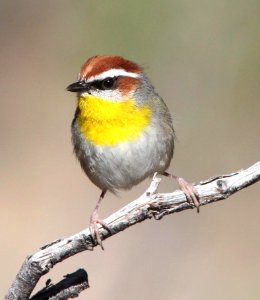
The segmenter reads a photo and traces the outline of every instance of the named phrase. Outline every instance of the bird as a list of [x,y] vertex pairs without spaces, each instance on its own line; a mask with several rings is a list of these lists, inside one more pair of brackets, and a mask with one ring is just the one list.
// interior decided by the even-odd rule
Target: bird
[[199,209],[199,196],[196,189],[183,178],[172,175],[166,171],[169,166],[173,156],[175,135],[171,114],[163,99],[158,94],[142,67],[136,63],[120,56],[108,55],[97,55],[88,59],[81,68],[77,80],[68,86],[67,90],[77,94],[77,108],[71,125],[72,141],[74,148],[74,152],[83,170],[92,183],[101,190],[101,194],[90,218],[90,232],[94,241],[104,249],[99,231],[100,226],[110,232],[109,226],[99,219],[98,212],[101,203],[107,191],[115,194],[120,190],[128,190],[142,181],[156,173],[176,179],[181,189],[185,194],[188,202]]

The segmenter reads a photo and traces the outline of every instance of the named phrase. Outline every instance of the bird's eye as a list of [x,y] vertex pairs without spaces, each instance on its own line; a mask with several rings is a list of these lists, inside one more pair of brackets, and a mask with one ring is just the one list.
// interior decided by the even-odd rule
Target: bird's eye
[[115,88],[117,80],[117,77],[108,77],[101,81],[101,85],[100,86],[102,90],[110,90]]
[[112,90],[116,88],[117,82],[118,77],[108,77],[102,80],[96,80],[90,83],[90,85],[93,89],[104,90]]

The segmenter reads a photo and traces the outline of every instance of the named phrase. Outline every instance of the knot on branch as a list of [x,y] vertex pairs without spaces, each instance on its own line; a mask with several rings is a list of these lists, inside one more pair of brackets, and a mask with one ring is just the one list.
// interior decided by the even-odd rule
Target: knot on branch
[[217,183],[216,181],[218,191],[223,194],[229,193],[229,190],[227,182],[223,179],[219,179],[218,181],[217,179]]

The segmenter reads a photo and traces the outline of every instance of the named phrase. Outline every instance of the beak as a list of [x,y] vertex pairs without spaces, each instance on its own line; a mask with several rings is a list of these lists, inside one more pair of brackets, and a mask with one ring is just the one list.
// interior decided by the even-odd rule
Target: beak
[[88,91],[90,87],[89,84],[82,80],[78,80],[80,81],[77,81],[71,84],[66,88],[68,90],[66,91],[75,92],[79,92]]

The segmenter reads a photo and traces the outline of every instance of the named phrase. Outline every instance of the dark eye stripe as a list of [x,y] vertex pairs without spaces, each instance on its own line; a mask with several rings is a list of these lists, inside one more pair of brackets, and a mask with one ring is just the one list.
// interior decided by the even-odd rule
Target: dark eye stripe
[[105,90],[112,90],[116,88],[117,87],[117,83],[118,77],[109,77],[102,80],[96,80],[92,82],[89,83],[90,87],[94,89]]

